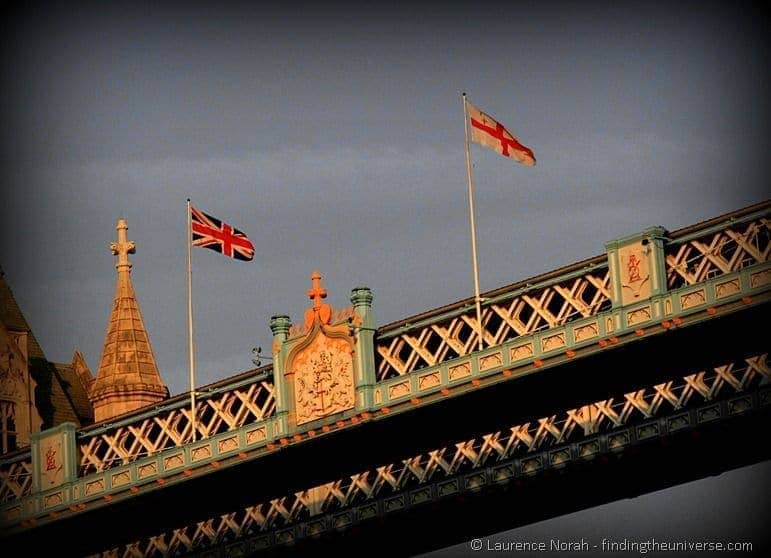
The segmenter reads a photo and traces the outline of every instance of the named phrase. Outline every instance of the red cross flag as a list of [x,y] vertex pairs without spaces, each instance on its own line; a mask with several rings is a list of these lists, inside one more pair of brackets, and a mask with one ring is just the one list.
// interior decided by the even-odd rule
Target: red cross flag
[[470,120],[472,140],[495,151],[503,156],[512,158],[522,164],[529,166],[535,165],[536,161],[532,150],[524,145],[500,123],[471,104],[467,102],[468,113]]

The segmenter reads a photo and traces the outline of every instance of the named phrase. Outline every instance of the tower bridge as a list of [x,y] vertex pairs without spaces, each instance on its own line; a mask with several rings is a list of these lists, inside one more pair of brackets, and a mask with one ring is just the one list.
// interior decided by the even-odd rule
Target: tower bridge
[[[383,326],[375,322],[376,303],[369,288],[353,287],[349,306],[335,310],[327,301],[321,275],[314,272],[308,294],[311,304],[300,322],[281,315],[271,317],[272,363],[198,389],[193,414],[188,394],[167,398],[152,373],[152,350],[141,350],[144,360],[119,355],[127,320],[136,340],[143,332],[128,273],[130,247],[124,233],[113,248],[119,257],[113,360],[103,358],[97,378],[101,406],[97,424],[81,427],[68,422],[32,435],[31,444],[0,460],[0,543],[36,553],[56,541],[70,554],[110,557],[185,555],[222,556],[267,556],[319,550],[364,548],[402,556],[718,473],[771,458],[767,437],[771,400],[768,327],[771,274],[769,232],[769,201],[676,231],[655,227],[605,244],[604,254],[482,294],[481,321],[471,298]],[[132,382],[114,383],[123,371],[116,363],[137,362]],[[136,383],[145,386],[134,399],[123,397]],[[123,406],[112,415],[110,405]]]

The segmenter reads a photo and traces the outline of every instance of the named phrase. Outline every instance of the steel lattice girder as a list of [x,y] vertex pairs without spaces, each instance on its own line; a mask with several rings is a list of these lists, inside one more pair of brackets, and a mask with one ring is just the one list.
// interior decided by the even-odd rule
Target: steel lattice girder
[[655,439],[694,429],[771,406],[770,371],[765,353],[736,362],[730,362],[673,380],[639,389],[611,398],[463,441],[329,483],[153,537],[148,540],[105,552],[102,556],[146,556],[175,555],[245,537],[255,545],[269,547],[297,542],[298,537],[317,536],[327,531],[336,531],[369,519],[423,504],[534,476],[547,470],[564,468],[573,463],[590,461],[609,453],[618,453]]

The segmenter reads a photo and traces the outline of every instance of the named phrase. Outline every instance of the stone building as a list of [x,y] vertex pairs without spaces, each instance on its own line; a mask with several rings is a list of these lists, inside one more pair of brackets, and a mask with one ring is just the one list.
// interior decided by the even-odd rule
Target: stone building
[[0,453],[7,453],[30,443],[30,434],[67,422],[83,426],[93,422],[94,416],[88,393],[92,379],[91,373],[81,353],[75,350],[71,363],[58,363],[48,360],[16,300],[4,274],[0,272]]
[[135,253],[135,244],[127,239],[127,223],[122,218],[117,222],[118,240],[109,246],[116,257],[117,282],[97,376],[93,376],[82,354],[76,350],[70,363],[58,363],[48,360],[16,300],[4,274],[0,270],[0,453],[5,454],[30,444],[31,434],[66,423],[73,423],[79,427],[106,420],[167,398],[168,390],[161,380],[130,277],[131,265],[127,255]]

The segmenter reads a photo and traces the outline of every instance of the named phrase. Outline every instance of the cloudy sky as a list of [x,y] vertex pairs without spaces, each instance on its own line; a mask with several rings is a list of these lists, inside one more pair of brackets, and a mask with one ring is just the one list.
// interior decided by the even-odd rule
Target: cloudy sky
[[329,4],[266,8],[250,3],[74,2],[3,5],[0,98],[3,210],[0,262],[21,306],[50,360],[68,361],[77,348],[97,370],[114,288],[114,258],[108,250],[118,217],[125,217],[137,247],[132,278],[161,373],[173,394],[187,390],[186,200],[245,231],[257,248],[256,261],[245,264],[202,249],[193,252],[198,381],[203,385],[251,367],[251,347],[270,347],[269,317],[283,313],[300,322],[313,269],[322,271],[333,307],[347,306],[350,289],[363,284],[373,289],[376,320],[382,324],[472,295],[461,94],[503,123],[536,153],[537,167],[522,166],[473,145],[481,288],[486,291],[603,252],[603,242],[655,225],[675,229],[769,198],[768,19],[754,2],[494,2],[440,9]]

